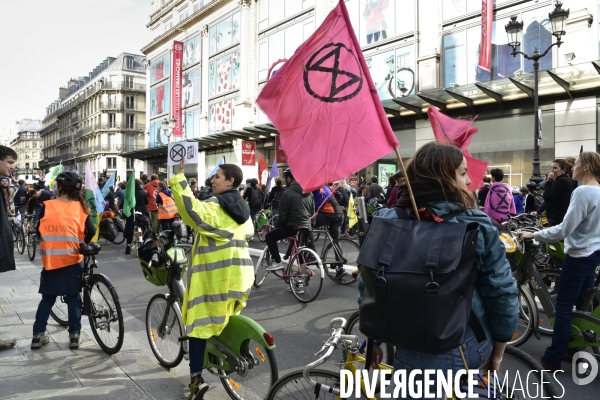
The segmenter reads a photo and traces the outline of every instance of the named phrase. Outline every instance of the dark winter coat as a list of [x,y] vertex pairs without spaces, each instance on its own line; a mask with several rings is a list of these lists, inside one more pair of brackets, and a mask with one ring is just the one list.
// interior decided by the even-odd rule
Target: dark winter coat
[[549,226],[554,226],[562,223],[570,203],[571,195],[577,186],[576,181],[565,175],[561,175],[556,180],[547,182],[543,196],[544,201],[547,205],[546,210]]
[[299,183],[295,181],[284,192],[282,196],[279,208],[279,216],[276,223],[276,227],[292,226],[307,228],[312,230],[311,217],[315,212],[314,198],[312,193],[303,194],[302,189]]
[[0,261],[0,272],[5,272],[17,269],[16,268],[14,256],[14,245],[12,232],[9,223],[6,200],[3,194],[0,198]]

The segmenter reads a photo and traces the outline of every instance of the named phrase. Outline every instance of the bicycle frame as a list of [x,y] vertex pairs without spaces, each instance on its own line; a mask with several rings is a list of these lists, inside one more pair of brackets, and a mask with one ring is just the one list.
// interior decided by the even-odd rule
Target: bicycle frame
[[[571,329],[571,337],[569,341],[568,348],[591,347],[600,347],[600,342],[595,342],[593,333],[600,333],[600,306],[596,307],[592,312],[587,311],[592,305],[594,298],[600,298],[599,294],[600,290],[599,284],[600,278],[597,278],[592,288],[587,291],[585,299],[582,306],[582,310],[574,310],[573,313]],[[552,325],[554,326],[555,316],[555,308],[547,287],[533,263],[532,259],[537,248],[531,243],[525,243],[526,248],[520,262],[517,267],[517,273],[523,274],[529,281]],[[534,320],[534,326],[535,332],[537,337],[537,328],[539,324],[539,320]]]
[[[295,257],[298,257],[299,265],[306,264],[306,260],[299,258],[301,257],[305,257],[298,254],[298,249],[305,246],[298,246],[298,239],[293,236],[286,238],[286,244],[290,245],[290,240],[292,243],[292,248],[290,254],[289,260],[291,260]],[[288,267],[282,271],[282,275],[284,279],[291,278],[301,277],[303,272],[299,270],[295,273],[290,269],[292,268],[290,263],[288,263]]]

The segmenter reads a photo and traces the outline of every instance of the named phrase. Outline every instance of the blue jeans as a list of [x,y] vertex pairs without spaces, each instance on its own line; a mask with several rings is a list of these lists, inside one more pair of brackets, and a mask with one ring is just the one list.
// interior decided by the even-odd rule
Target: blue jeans
[[[430,354],[407,350],[396,346],[394,361],[394,371],[405,370],[407,378],[411,370],[418,369],[422,370],[429,369],[436,369],[444,371],[451,370],[454,372],[465,368],[462,361],[458,348],[452,350],[444,354]],[[474,336],[468,337],[462,347],[469,369],[481,367],[491,355],[494,343],[491,335],[486,333],[488,338],[479,344]],[[410,394],[407,386],[406,393],[406,397],[402,397],[402,390],[400,390],[398,398],[413,399]],[[434,378],[434,385],[429,388],[430,393],[437,393],[437,386]],[[422,392],[425,393],[425,389],[423,380],[420,381],[423,386]],[[444,400],[443,396],[440,400]]]
[[190,373],[192,377],[196,375],[200,375],[203,369],[204,359],[206,344],[206,339],[189,338],[189,359]]
[[557,296],[555,307],[555,319],[553,335],[551,344],[546,350],[541,359],[547,365],[554,368],[560,368],[562,359],[566,351],[570,337],[573,305],[580,309],[584,299],[585,291],[593,287],[595,276],[595,269],[598,264],[598,257],[595,253],[587,257],[576,258],[566,255],[563,264],[558,285]]
[[[33,327],[33,334],[45,333],[50,312],[55,303],[57,295],[42,295],[42,299],[39,304],[36,314],[36,318]],[[81,301],[80,296],[78,293],[77,295],[65,296],[65,302],[68,308],[69,334],[79,334],[81,329]]]

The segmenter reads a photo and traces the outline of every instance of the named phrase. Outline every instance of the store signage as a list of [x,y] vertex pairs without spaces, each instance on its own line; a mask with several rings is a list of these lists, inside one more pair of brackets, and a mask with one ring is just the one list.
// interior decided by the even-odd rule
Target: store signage
[[179,137],[183,136],[182,121],[182,72],[183,50],[183,42],[177,41],[173,41],[173,57],[172,80],[172,117],[177,121],[171,135],[175,137]]
[[482,0],[481,29],[481,39],[480,46],[478,67],[488,72],[491,72],[492,42],[493,12],[494,0]]
[[359,184],[359,178],[357,174],[349,176],[348,181],[348,183],[353,189],[358,190]]
[[242,141],[242,166],[254,166],[256,163],[256,143],[251,141]]
[[282,163],[287,164],[287,156],[285,153],[281,144],[279,136],[277,136],[275,140],[276,148],[276,158],[278,161],[278,163]]

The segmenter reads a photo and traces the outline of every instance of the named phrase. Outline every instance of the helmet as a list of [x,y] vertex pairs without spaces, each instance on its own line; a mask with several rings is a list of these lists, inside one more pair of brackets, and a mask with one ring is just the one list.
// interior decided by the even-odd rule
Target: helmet
[[10,178],[7,176],[0,176],[0,181],[5,179],[9,181],[10,183]]
[[518,186],[512,186],[512,193],[513,195],[518,194],[520,193],[519,188]]
[[535,182],[531,181],[527,182],[526,185],[527,189],[531,190],[535,190],[537,186],[537,184]]
[[294,177],[290,169],[291,168],[286,168],[283,172],[283,176],[285,177],[289,177],[293,179],[294,179]]
[[81,177],[77,174],[69,171],[59,173],[55,181],[64,186],[72,188],[79,190],[82,188],[82,181]]
[[520,192],[527,192],[527,188],[525,187],[521,187],[520,190]]
[[375,175],[374,174],[371,178],[371,182],[376,183],[378,182],[378,177]]

